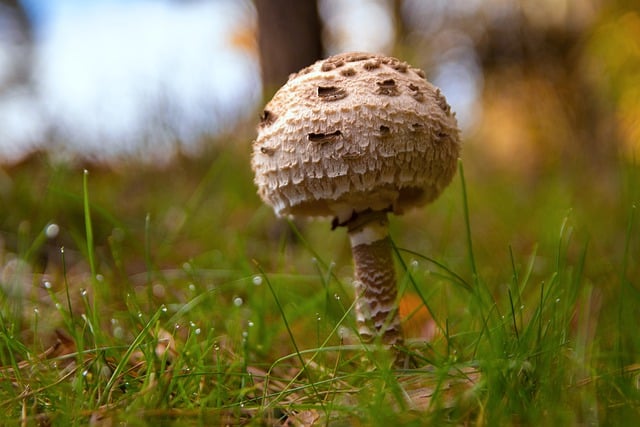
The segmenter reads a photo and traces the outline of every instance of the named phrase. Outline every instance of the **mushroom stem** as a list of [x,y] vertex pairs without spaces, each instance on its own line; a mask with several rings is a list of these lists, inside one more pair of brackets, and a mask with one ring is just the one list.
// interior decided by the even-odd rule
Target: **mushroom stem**
[[390,345],[401,344],[403,340],[400,320],[396,304],[397,290],[391,242],[388,229],[388,221],[386,212],[372,211],[364,214],[360,214],[347,224],[355,268],[355,278],[354,283],[356,300],[355,305],[356,317],[359,333],[362,339],[367,342],[373,341],[376,337],[380,337],[383,344]]

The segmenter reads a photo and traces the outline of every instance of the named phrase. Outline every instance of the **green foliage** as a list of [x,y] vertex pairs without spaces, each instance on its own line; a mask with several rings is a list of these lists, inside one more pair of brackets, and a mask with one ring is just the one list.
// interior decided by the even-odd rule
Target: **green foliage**
[[[396,371],[388,351],[359,343],[351,316],[351,258],[344,230],[329,231],[328,221],[297,223],[276,220],[255,194],[244,144],[232,142],[228,151],[211,153],[199,159],[179,159],[164,168],[125,164],[117,170],[93,165],[54,164],[42,156],[9,171],[11,189],[2,193],[0,262],[2,291],[0,298],[0,406],[7,420],[72,425],[110,421],[138,425],[210,425],[244,422],[269,425],[323,423],[375,425],[473,424],[486,425],[631,424],[640,417],[638,310],[640,306],[639,215],[640,174],[633,164],[606,173],[612,191],[584,190],[588,177],[581,169],[547,172],[532,186],[525,177],[481,172],[471,162],[437,203],[392,220],[402,293],[418,295],[441,332],[428,340],[416,333],[403,351],[410,354],[411,366]],[[47,227],[57,224],[58,234]]]

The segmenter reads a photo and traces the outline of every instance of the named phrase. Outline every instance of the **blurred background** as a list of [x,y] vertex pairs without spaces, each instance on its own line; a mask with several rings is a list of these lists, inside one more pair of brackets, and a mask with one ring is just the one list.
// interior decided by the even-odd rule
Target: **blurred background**
[[[0,0],[0,295],[29,318],[31,305],[22,303],[24,295],[51,306],[45,282],[62,293],[68,277],[71,288],[93,289],[92,270],[109,286],[97,287],[101,309],[122,310],[122,295],[146,295],[148,304],[185,302],[195,293],[225,284],[218,307],[230,307],[237,297],[250,302],[254,285],[241,281],[257,273],[255,261],[266,271],[291,276],[280,289],[283,301],[289,301],[301,317],[315,310],[297,306],[301,295],[317,295],[329,268],[347,285],[352,277],[350,248],[344,229],[329,232],[329,221],[299,222],[300,236],[258,199],[248,159],[261,107],[292,73],[324,56],[351,50],[373,51],[395,56],[425,70],[428,79],[441,88],[457,115],[462,132],[467,198],[459,175],[434,205],[391,219],[392,235],[410,264],[441,319],[451,319],[451,327],[467,331],[468,295],[431,270],[436,267],[423,256],[435,258],[472,284],[477,279],[469,244],[472,240],[477,273],[503,302],[518,273],[531,280],[523,299],[538,300],[540,285],[554,280],[556,272],[565,271],[587,296],[588,318],[597,318],[600,307],[620,307],[629,301],[630,319],[638,317],[640,264],[639,218],[636,212],[640,199],[640,6],[635,0]],[[615,347],[619,310],[609,310],[602,323],[602,339]],[[350,301],[350,288],[323,283],[326,293]],[[85,228],[84,197],[90,200],[93,234]],[[577,298],[563,288],[562,300],[572,305]]]
[[35,151],[45,151],[59,157],[78,156],[99,161],[134,155],[151,162],[164,162],[177,152],[197,155],[211,140],[227,134],[252,137],[254,119],[264,99],[285,81],[288,74],[324,56],[350,50],[372,51],[397,56],[425,70],[429,80],[441,88],[457,113],[469,151],[480,150],[488,166],[529,171],[579,158],[595,170],[620,155],[635,158],[640,142],[640,17],[636,0],[306,0],[49,0],[0,0],[0,163],[16,163]]
[[[58,247],[85,248],[81,178],[84,167],[91,171],[91,199],[95,206],[95,244],[104,251],[103,262],[110,266],[121,257],[128,273],[146,269],[143,244],[151,232],[157,245],[154,255],[158,266],[176,266],[183,260],[203,259],[203,264],[254,270],[253,258],[279,270],[295,264],[287,250],[287,227],[257,198],[249,164],[250,146],[262,106],[291,73],[325,56],[354,49],[394,55],[424,69],[429,80],[441,88],[458,116],[464,143],[463,154],[478,262],[491,274],[508,277],[510,272],[494,265],[514,255],[524,260],[539,249],[555,255],[560,227],[568,220],[583,237],[570,255],[579,260],[582,242],[589,241],[594,277],[615,276],[615,262],[638,248],[625,246],[631,205],[639,203],[640,189],[636,164],[640,141],[640,7],[634,0],[90,0],[0,0],[0,248],[26,256],[40,252],[42,270],[59,258]],[[397,244],[444,257],[452,268],[467,269],[459,179],[434,206],[408,214],[394,225]],[[349,248],[340,230],[327,237],[327,223],[320,222],[304,231],[312,246],[349,266]],[[50,223],[61,224],[61,232],[42,249],[30,250],[42,230]],[[132,253],[112,254],[118,240]],[[297,267],[309,270],[305,252]],[[79,252],[78,263],[87,257]]]

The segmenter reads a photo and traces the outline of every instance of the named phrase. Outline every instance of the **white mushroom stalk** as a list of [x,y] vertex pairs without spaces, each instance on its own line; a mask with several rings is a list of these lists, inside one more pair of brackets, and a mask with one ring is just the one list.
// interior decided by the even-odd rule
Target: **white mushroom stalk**
[[455,116],[440,91],[426,80],[423,72],[395,58],[365,53],[346,53],[321,60],[293,75],[265,107],[253,146],[252,163],[259,195],[281,216],[334,217],[334,226],[347,226],[350,237],[355,267],[356,315],[360,335],[367,341],[379,338],[386,344],[402,343],[402,331],[396,308],[397,290],[386,213],[400,214],[407,209],[424,205],[436,199],[454,176],[460,149],[459,133]]
[[396,303],[397,295],[396,281],[391,241],[389,235],[387,212],[375,211],[359,215],[348,223],[348,232],[351,244],[355,270],[354,284],[356,301],[355,302],[356,319],[359,333],[363,341],[370,342],[379,337],[384,344],[391,345],[401,344],[403,340],[401,325]]

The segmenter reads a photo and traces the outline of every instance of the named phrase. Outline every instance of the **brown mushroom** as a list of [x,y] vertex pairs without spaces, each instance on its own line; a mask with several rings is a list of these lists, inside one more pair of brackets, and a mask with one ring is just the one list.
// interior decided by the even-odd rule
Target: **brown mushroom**
[[450,182],[455,173],[460,144],[456,119],[440,90],[427,81],[422,71],[394,58],[366,53],[345,53],[321,60],[293,75],[265,107],[253,147],[252,162],[259,194],[280,216],[332,216],[334,226],[347,226],[355,267],[356,316],[360,335],[366,342],[380,336],[382,343],[393,345],[403,342],[396,301],[397,293],[391,242],[388,233],[387,212],[398,213],[433,201]]

